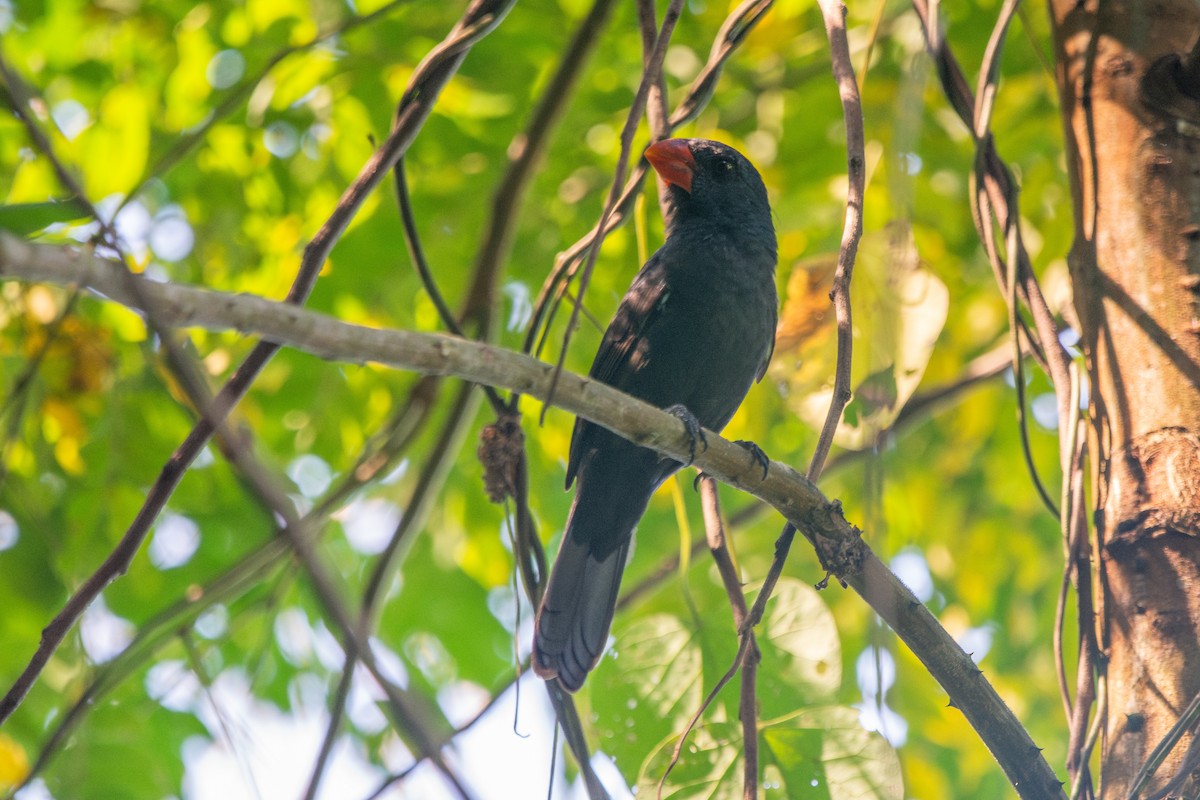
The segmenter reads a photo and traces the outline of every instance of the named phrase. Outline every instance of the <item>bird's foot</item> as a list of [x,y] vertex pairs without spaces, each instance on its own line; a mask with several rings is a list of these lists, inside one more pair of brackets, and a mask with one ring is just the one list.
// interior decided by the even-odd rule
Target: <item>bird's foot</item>
[[770,459],[766,454],[756,443],[746,440],[736,440],[733,443],[748,451],[754,462],[761,466],[763,473],[762,478],[766,480],[770,463]]
[[707,450],[707,441],[700,422],[687,407],[681,404],[675,404],[664,410],[680,419],[691,439],[689,451],[689,458],[685,466],[690,466],[695,461],[697,441]]

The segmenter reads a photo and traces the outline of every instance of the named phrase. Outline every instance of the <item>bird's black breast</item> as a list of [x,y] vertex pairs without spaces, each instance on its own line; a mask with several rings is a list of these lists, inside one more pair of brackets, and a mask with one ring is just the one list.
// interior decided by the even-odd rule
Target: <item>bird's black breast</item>
[[[705,428],[720,431],[729,421],[765,365],[772,348],[777,312],[773,250],[747,251],[720,235],[669,240],[641,271],[621,303],[592,366],[591,376],[660,408],[683,404]],[[568,484],[595,445],[604,440],[606,448],[619,445],[595,426],[580,420],[573,437],[568,474]]]
[[687,253],[663,253],[668,266],[666,288],[653,321],[643,331],[636,365],[632,365],[617,387],[659,407],[681,404],[687,407],[705,427],[720,431],[734,414],[770,352],[776,320],[777,304],[771,263],[763,263],[716,241],[712,247],[691,248]]

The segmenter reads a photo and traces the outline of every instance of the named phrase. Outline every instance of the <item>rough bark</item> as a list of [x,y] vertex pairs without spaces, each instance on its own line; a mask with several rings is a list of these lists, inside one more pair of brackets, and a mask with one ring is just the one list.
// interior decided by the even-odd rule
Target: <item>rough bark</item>
[[[1092,493],[1100,556],[1097,630],[1107,685],[1107,715],[1101,749],[1102,796],[1125,799],[1138,770],[1200,688],[1200,74],[1192,48],[1200,31],[1200,6],[1192,0],[1145,2],[1051,0],[1051,8],[1076,225],[1070,265],[1090,385]],[[1200,790],[1200,767],[1184,757],[1194,735],[1185,735],[1150,781],[1150,797],[1183,771],[1192,773],[1170,795],[1192,797]]]

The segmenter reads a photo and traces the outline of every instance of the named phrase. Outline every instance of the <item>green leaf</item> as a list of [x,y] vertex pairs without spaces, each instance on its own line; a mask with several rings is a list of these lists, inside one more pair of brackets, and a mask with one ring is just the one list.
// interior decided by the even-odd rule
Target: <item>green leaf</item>
[[71,199],[32,203],[0,205],[0,228],[19,235],[28,235],[38,232],[55,223],[64,223],[76,221],[88,216],[87,207],[77,199]]
[[790,716],[760,725],[764,759],[778,767],[788,797],[827,797],[833,800],[901,800],[905,796],[898,755],[881,735],[863,730],[856,709],[838,706],[805,710]]
[[759,682],[760,716],[769,716],[786,713],[804,705],[829,702],[841,684],[841,647],[837,628],[831,612],[816,590],[795,578],[783,577],[779,581],[767,608],[758,639],[763,658],[759,668]]
[[661,613],[616,626],[614,631],[618,644],[611,655],[603,659],[588,682],[599,745],[631,778],[645,757],[648,744],[670,736],[685,725],[702,700],[703,692],[701,649],[694,633],[673,615]]
[[663,742],[649,755],[638,776],[636,786],[640,796],[655,797],[662,779],[662,798],[681,800],[688,798],[704,798],[708,800],[735,800],[742,797],[741,740],[741,726],[735,722],[715,722],[698,725],[693,731],[683,750],[679,761],[663,781],[662,777],[670,764],[676,744],[676,736]]
[[[836,440],[840,446],[856,449],[871,447],[879,433],[891,425],[920,382],[948,315],[949,293],[945,284],[921,262],[910,226],[895,223],[884,230],[866,234],[861,241],[851,289],[854,358],[850,377],[854,399],[847,407]],[[834,316],[827,303],[836,259],[829,255],[797,264],[789,281],[771,374],[787,388],[789,401],[795,413],[814,429],[822,425],[830,402],[836,355]]]
[[[760,723],[760,793],[768,797],[840,800],[902,800],[904,792],[898,757],[885,739],[860,727],[857,710],[838,705],[801,711],[778,720]],[[692,733],[677,763],[664,780],[676,746],[675,736],[663,742],[649,755],[637,779],[638,791],[654,796],[662,779],[662,797],[683,800],[702,798],[709,800],[732,800],[743,797],[742,731],[740,722],[729,721],[700,724]]]
[[[903,800],[905,787],[900,774],[900,761],[892,747],[878,734],[866,732],[858,722],[858,711],[842,706],[828,706],[799,712],[758,726],[761,742],[758,787],[769,798],[801,798],[819,800]],[[677,738],[662,742],[647,759],[637,779],[637,790],[654,797],[662,780],[662,796],[676,800],[699,798],[718,800],[742,798],[744,783],[742,759],[742,724],[735,722],[711,722],[698,725],[684,746],[678,762],[667,775]]]

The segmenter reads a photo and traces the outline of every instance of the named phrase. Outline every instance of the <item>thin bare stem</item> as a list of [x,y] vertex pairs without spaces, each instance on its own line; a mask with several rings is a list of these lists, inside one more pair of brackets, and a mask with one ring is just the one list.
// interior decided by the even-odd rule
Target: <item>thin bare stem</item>
[[406,176],[405,162],[402,157],[397,163],[393,171],[400,214],[405,234],[405,243],[414,267],[445,328],[455,335],[464,336],[463,331],[455,315],[450,309],[442,294],[427,260],[416,223]]
[[318,752],[313,762],[310,778],[303,796],[304,800],[314,800],[318,790],[338,733],[340,731],[346,705],[353,682],[355,662],[347,649],[343,669],[330,706],[330,717]]
[[[1075,562],[1072,556],[1077,544],[1073,541],[1072,516],[1076,499],[1073,487],[1076,470],[1072,469],[1064,473],[1061,484],[1061,503],[1060,530],[1063,540],[1064,566],[1057,606],[1053,642],[1060,693],[1067,719],[1071,719],[1073,706],[1067,681],[1063,643],[1066,603],[1073,575],[1077,581],[1079,576],[1074,575]],[[1082,451],[1081,438],[1078,434],[1080,381],[1078,371],[1073,365],[1071,372],[1072,382],[1071,391],[1074,411],[1068,432],[1070,449],[1076,454],[1076,464]]]
[[850,385],[852,354],[852,326],[850,296],[850,283],[863,223],[862,218],[865,189],[865,136],[863,126],[861,101],[853,67],[845,26],[846,7],[840,0],[820,0],[827,35],[829,39],[832,69],[840,94],[846,131],[847,161],[847,195],[844,226],[831,295],[835,311],[837,328],[837,356],[833,393],[825,421],[807,472],[808,478],[815,482],[821,473],[844,409],[851,396]]
[[675,746],[670,760],[657,786],[657,799],[661,800],[665,782],[679,761],[681,756],[684,745],[703,714],[712,703],[721,690],[732,680],[742,666],[748,652],[752,637],[750,631],[739,637],[739,647],[732,664],[707,694],[700,705],[691,717]]
[[749,613],[739,576],[729,551],[719,501],[716,482],[705,475],[699,483],[705,522],[707,543],[715,561],[732,608],[734,625],[740,636],[750,638],[742,664],[739,703],[739,719],[742,723],[743,743],[743,795],[746,800],[755,800],[758,796],[758,777],[759,771],[758,748],[757,701],[756,688],[757,666],[761,658],[752,630],[746,630],[744,626]]

